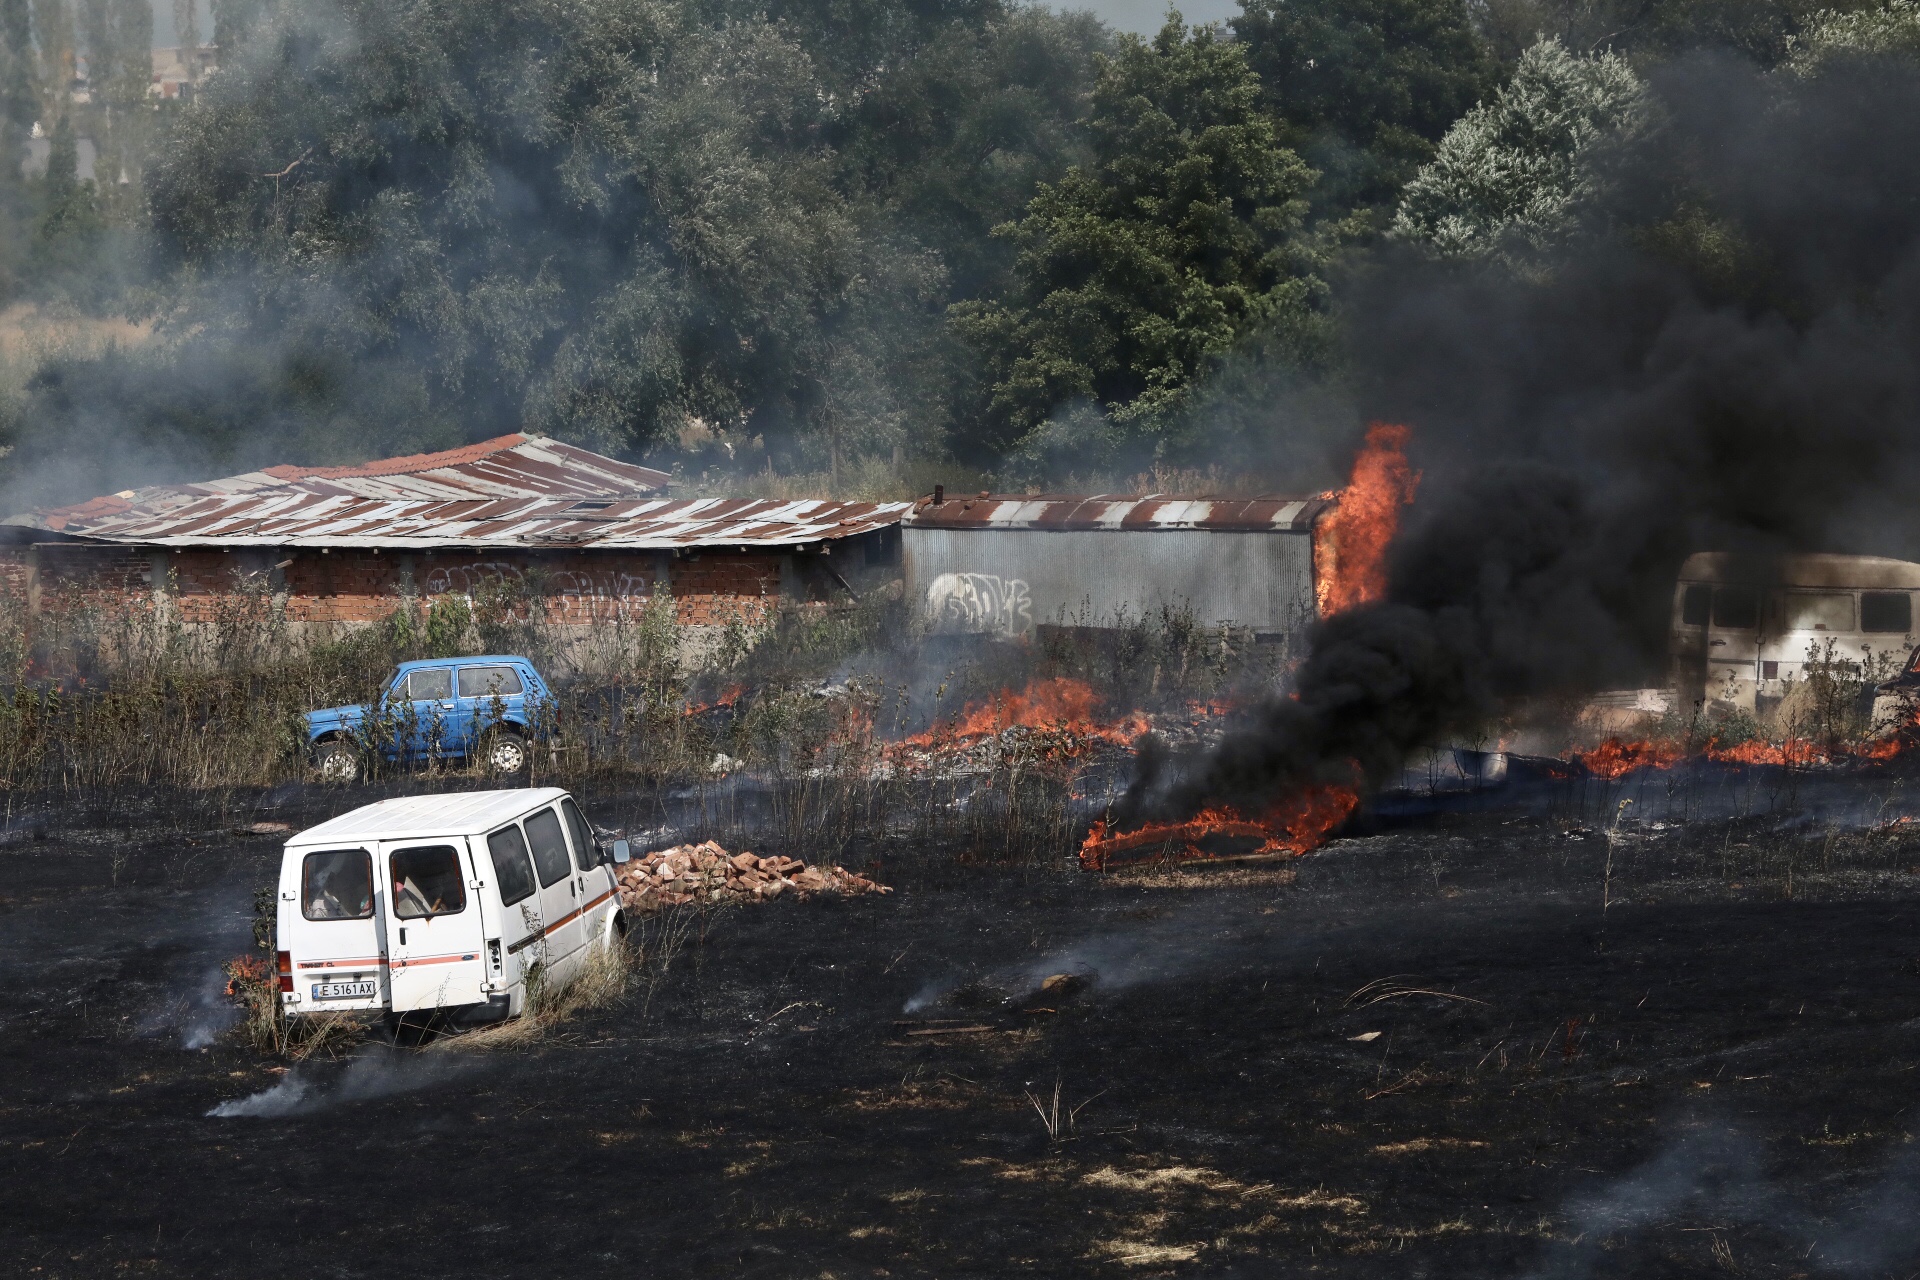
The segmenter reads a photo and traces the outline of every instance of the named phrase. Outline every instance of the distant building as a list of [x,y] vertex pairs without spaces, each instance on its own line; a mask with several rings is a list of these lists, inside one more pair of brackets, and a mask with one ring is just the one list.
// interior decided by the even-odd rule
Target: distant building
[[882,586],[898,576],[898,523],[909,504],[664,498],[668,475],[550,440],[516,434],[453,450],[342,467],[280,466],[219,480],[134,490],[0,519],[0,588],[31,616],[83,608],[101,615],[138,609],[187,627],[215,627],[232,604],[246,596],[271,600],[293,632],[328,634],[381,620],[409,596],[428,606],[440,597],[502,593],[558,626],[629,622],[665,589],[687,640],[704,640],[733,622],[762,622],[782,603],[830,603]]
[[152,52],[152,75],[148,93],[150,97],[165,100],[190,99],[195,86],[204,81],[218,66],[217,46],[206,45],[193,47],[156,48]]
[[1100,495],[937,495],[915,503],[902,525],[906,588],[933,632],[1026,637],[1045,627],[1106,629],[1154,617],[1163,609],[1189,615],[1202,627],[1239,626],[1265,642],[1297,646],[1319,616],[1320,580],[1336,572],[1337,546],[1324,517],[1339,506],[1333,495],[1233,498]]

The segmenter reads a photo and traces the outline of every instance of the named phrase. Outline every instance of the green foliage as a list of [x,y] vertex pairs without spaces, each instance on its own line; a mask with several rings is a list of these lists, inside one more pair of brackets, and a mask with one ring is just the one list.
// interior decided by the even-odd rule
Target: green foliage
[[1510,62],[1545,35],[1558,38],[1571,49],[1594,51],[1604,49],[1638,59],[1663,59],[1701,48],[1732,52],[1769,67],[1783,57],[1795,36],[1820,9],[1834,7],[1819,0],[1485,0],[1479,11],[1479,26],[1499,56]]
[[50,142],[48,167],[44,182],[44,209],[35,232],[44,269],[72,270],[90,257],[104,228],[93,180],[82,182],[77,175],[77,145],[70,121],[63,117],[55,124]]
[[1441,256],[1525,258],[1564,241],[1576,229],[1584,207],[1599,194],[1602,184],[1597,158],[1609,149],[1631,145],[1649,128],[1652,109],[1644,84],[1621,57],[1611,54],[1582,56],[1570,53],[1557,39],[1547,39],[1525,51],[1509,82],[1493,99],[1469,112],[1448,131],[1435,158],[1407,186],[1392,228],[1395,237],[1424,245]]
[[1800,33],[1789,39],[1785,67],[1797,76],[1814,76],[1867,57],[1920,59],[1920,3],[1915,0],[1886,0],[1881,6],[1854,11],[1824,10],[1810,16]]
[[1241,14],[1229,21],[1262,83],[1285,139],[1323,173],[1315,204],[1330,210],[1392,202],[1418,165],[1432,158],[1434,146],[1452,123],[1496,87],[1497,66],[1474,27],[1465,0],[1245,0]]
[[[958,306],[954,322],[984,359],[989,443],[1036,452],[1076,450],[1091,437],[1153,437],[1181,405],[1194,381],[1240,338],[1259,329],[1308,324],[1323,290],[1297,237],[1313,172],[1279,143],[1243,50],[1206,26],[1188,31],[1176,13],[1151,43],[1129,37],[1114,57],[1101,59],[1089,124],[1094,158],[1038,192],[1021,221],[998,230],[1017,245],[1016,286],[1004,300]],[[1088,402],[1100,407],[1079,410],[1065,432],[1042,430],[1058,409]]]
[[986,236],[1082,150],[1078,128],[1104,31],[1089,19],[982,4],[921,8],[873,0],[854,23],[838,8],[725,13],[691,0],[593,0],[579,5],[503,6],[479,0],[236,4],[214,12],[237,35],[145,177],[163,287],[155,290],[161,339],[150,352],[48,369],[33,419],[45,424],[28,455],[112,457],[89,433],[196,444],[197,469],[297,457],[332,461],[448,445],[528,426],[610,451],[643,454],[693,432],[796,469],[939,445],[948,421],[942,389],[956,360],[943,318],[947,303],[1000,277],[1011,252]]

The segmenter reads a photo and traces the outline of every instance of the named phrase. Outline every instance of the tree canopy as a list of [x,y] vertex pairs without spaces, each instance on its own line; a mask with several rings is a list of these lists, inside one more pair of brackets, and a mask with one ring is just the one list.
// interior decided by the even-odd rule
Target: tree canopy
[[1088,120],[1093,158],[1037,192],[1023,218],[996,231],[1019,246],[1015,287],[1005,300],[962,306],[955,321],[985,359],[991,439],[1010,447],[1028,440],[1060,406],[1089,400],[1117,421],[1147,430],[1166,419],[1210,362],[1255,328],[1301,324],[1312,314],[1320,286],[1297,239],[1313,174],[1279,139],[1243,50],[1206,26],[1189,30],[1175,14],[1151,42],[1131,38],[1101,64]]
[[1451,124],[1498,84],[1498,69],[1463,0],[1248,0],[1230,24],[1263,86],[1270,108],[1282,125],[1284,138],[1323,173],[1316,201],[1335,210],[1358,204],[1390,202]]
[[[1832,132],[1894,100],[1920,60],[1917,0],[1579,0],[1244,0],[1227,28],[1170,20],[1152,37],[1117,36],[1095,19],[1002,0],[548,0],[220,0],[210,7],[220,66],[173,97],[151,94],[147,0],[0,0],[0,149],[19,163],[0,165],[0,302],[96,320],[105,338],[35,340],[0,380],[0,484],[39,500],[282,460],[345,461],[532,429],[668,466],[712,486],[834,488],[850,464],[876,494],[952,466],[1005,483],[1124,482],[1140,468],[1269,467],[1267,483],[1330,483],[1344,464],[1313,441],[1346,437],[1382,373],[1356,316],[1450,272],[1550,291],[1591,261],[1677,274],[1693,297],[1799,323],[1877,247],[1865,236],[1823,257],[1798,255],[1772,200],[1728,195],[1764,172],[1777,193],[1839,185],[1856,157],[1809,150],[1780,161],[1765,132],[1804,118]],[[1720,119],[1740,101],[1752,138]],[[1891,226],[1902,193],[1876,203]]]

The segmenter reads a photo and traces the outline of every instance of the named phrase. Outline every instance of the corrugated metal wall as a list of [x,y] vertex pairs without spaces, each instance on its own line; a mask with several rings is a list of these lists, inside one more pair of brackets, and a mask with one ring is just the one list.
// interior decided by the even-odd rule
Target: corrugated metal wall
[[1189,608],[1202,625],[1235,624],[1269,636],[1299,635],[1315,620],[1311,533],[1266,531],[953,529],[906,526],[902,530],[907,589],[926,611],[935,632],[1025,634],[1038,625],[1112,626],[1118,617],[1138,618],[1165,605]]

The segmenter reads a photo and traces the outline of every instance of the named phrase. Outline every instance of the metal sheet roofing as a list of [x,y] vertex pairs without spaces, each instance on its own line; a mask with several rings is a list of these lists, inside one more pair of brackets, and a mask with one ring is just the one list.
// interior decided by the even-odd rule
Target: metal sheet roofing
[[730,499],[481,499],[446,501],[403,501],[273,489],[253,494],[205,496],[160,510],[138,507],[119,513],[69,519],[63,531],[67,536],[123,544],[178,546],[356,547],[428,550],[444,548],[554,548],[655,549],[700,546],[794,546],[853,536],[897,524],[910,504]]
[[92,499],[84,503],[9,517],[4,523],[62,532],[90,532],[99,522],[120,516],[176,512],[207,497],[279,494],[397,500],[528,499],[540,498],[617,499],[657,494],[671,479],[666,472],[622,462],[549,439],[512,434],[460,448],[339,467],[283,465],[211,481],[145,488]]
[[916,502],[903,521],[904,527],[967,530],[1092,530],[1137,531],[1190,530],[1234,532],[1309,532],[1315,520],[1338,501],[1333,495],[1291,496],[1269,495],[1247,498],[1093,495],[980,495],[969,497],[950,496],[936,506],[929,497]]

